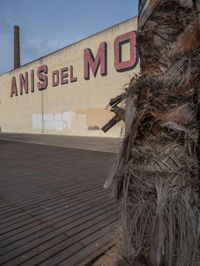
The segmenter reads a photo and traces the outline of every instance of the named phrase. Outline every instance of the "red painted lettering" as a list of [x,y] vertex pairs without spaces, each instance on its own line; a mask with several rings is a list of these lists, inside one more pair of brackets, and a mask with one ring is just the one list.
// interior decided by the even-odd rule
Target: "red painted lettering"
[[84,79],[89,80],[90,78],[90,67],[92,71],[95,78],[98,70],[100,66],[100,74],[103,76],[107,75],[107,46],[106,42],[102,42],[100,45],[95,58],[94,57],[92,52],[90,48],[89,50],[88,48],[84,50]]
[[15,94],[15,96],[18,96],[17,86],[16,81],[16,79],[13,75],[11,83],[11,92],[10,97],[13,97],[13,94]]
[[[133,31],[132,31],[125,34],[119,36],[115,39],[114,44],[114,63],[115,69],[119,72],[121,72],[133,69],[137,63],[137,59],[136,40],[136,33]],[[126,43],[130,43],[130,59],[125,61],[122,61],[122,45]]]
[[73,74],[73,67],[74,66],[70,65],[70,82],[73,83],[71,82],[76,82],[77,81],[77,77],[74,77]]
[[62,84],[67,84],[68,82],[68,78],[67,80],[68,76],[68,67],[65,67],[61,69],[61,84],[64,85]]
[[48,69],[47,65],[43,65],[39,67],[38,66],[37,74],[38,78],[40,81],[41,82],[37,82],[37,86],[39,90],[43,90],[47,88],[48,84],[48,78],[46,74],[48,73]]
[[59,72],[60,71],[56,70],[52,72],[52,85],[54,86],[58,86],[59,84]]
[[19,75],[20,89],[20,95],[23,95],[23,89],[27,95],[28,91],[28,72],[25,72],[25,76],[22,74]]
[[34,70],[31,70],[31,74],[30,72],[31,76],[31,83],[30,81],[31,85],[31,92],[34,92]]

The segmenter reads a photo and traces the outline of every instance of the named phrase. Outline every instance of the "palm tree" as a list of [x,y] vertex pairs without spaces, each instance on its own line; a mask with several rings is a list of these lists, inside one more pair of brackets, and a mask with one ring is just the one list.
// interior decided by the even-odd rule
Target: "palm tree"
[[[200,197],[198,145],[199,126],[198,117],[199,110],[198,106],[200,81],[200,0],[140,0],[137,39],[137,44],[140,57],[140,76],[132,79],[126,93],[111,100],[110,104],[115,115],[115,122],[124,119],[125,123],[125,137],[114,168],[105,184],[107,188],[113,181],[115,190],[115,195],[121,211],[123,232],[124,252],[124,259],[128,265],[177,266],[193,266],[198,255],[198,244],[200,228]],[[114,125],[113,120],[102,129],[108,130],[110,125]],[[125,109],[119,106],[121,101],[125,101]]]

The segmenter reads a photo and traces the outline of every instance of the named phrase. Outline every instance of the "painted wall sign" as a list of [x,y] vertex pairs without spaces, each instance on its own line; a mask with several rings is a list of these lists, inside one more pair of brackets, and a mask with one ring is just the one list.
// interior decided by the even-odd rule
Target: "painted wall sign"
[[[33,68],[30,72],[20,73],[18,77],[13,76],[11,80],[11,86],[10,95],[11,97],[26,94],[30,93],[28,92],[34,93],[36,89],[40,91],[47,89],[49,85],[50,86],[55,87],[59,85],[67,85],[65,84],[76,82],[82,78],[83,80],[89,81],[92,74],[94,78],[96,78],[98,71],[102,77],[108,75],[107,70],[107,42],[101,42],[95,55],[90,48],[84,49],[83,53],[83,57],[84,77],[77,77],[78,73],[77,74],[73,65],[66,66],[60,69],[56,69],[49,73],[48,66],[44,64],[40,66],[35,70]],[[123,72],[128,71],[134,68],[137,64],[136,36],[136,32],[132,31],[121,35],[115,38],[113,45],[114,57],[113,68],[118,72]],[[122,50],[124,44],[129,44],[129,58],[125,60],[123,58],[123,48]]]

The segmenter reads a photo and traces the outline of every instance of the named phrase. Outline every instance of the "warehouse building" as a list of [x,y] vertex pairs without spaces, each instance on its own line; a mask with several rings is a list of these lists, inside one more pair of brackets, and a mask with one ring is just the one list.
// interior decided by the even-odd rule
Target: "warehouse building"
[[123,124],[118,124],[105,134],[100,128],[114,115],[106,107],[110,99],[123,92],[130,80],[138,71],[138,58],[136,48],[136,36],[135,32],[138,20],[134,17],[91,36],[20,67],[19,44],[19,28],[15,26],[15,49],[14,70],[0,76],[0,127],[2,132],[46,134],[58,134],[80,136],[119,137],[123,135]]

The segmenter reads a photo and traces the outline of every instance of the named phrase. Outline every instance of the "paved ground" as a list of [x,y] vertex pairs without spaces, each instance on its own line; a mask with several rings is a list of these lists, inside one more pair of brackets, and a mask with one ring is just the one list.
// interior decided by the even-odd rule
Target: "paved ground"
[[0,139],[9,140],[26,143],[34,143],[46,145],[50,145],[60,147],[65,147],[77,149],[100,151],[107,152],[116,153],[120,150],[119,149],[122,139],[118,138],[113,138],[91,137],[85,137],[73,136],[51,135],[29,134],[24,134],[4,133],[0,133]]
[[84,265],[105,248],[112,237],[113,231],[118,223],[118,212],[112,198],[109,190],[103,189],[103,184],[110,168],[116,155],[106,152],[100,152],[68,148],[0,140],[0,235],[1,239],[0,244],[0,265],[11,265],[9,266],[24,265],[28,266],[35,265],[63,265],[67,266],[80,265]]

